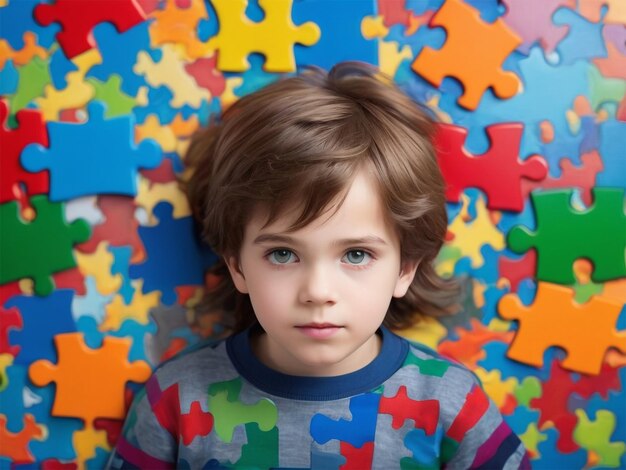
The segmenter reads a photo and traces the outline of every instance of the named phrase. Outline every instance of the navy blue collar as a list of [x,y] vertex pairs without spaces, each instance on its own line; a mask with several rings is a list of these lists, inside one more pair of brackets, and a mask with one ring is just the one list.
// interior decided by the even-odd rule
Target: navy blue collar
[[264,365],[253,353],[250,344],[250,337],[253,331],[254,326],[230,337],[226,341],[227,352],[235,368],[243,378],[262,391],[280,397],[297,400],[324,401],[340,399],[366,392],[378,387],[396,372],[405,361],[409,347],[408,342],[399,337],[384,327],[379,328],[382,335],[382,345],[380,353],[371,363],[359,370],[348,374],[330,377],[315,377],[293,376],[279,372]]

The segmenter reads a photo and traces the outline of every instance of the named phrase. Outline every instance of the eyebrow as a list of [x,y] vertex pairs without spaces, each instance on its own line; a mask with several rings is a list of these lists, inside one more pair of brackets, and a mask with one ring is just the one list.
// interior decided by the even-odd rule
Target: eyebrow
[[[380,245],[389,245],[384,239],[374,235],[369,235],[363,237],[351,238],[336,240],[332,244],[336,246],[365,245],[371,244]],[[254,239],[253,244],[274,243],[283,243],[298,246],[299,242],[294,238],[287,235],[273,234],[261,234]]]

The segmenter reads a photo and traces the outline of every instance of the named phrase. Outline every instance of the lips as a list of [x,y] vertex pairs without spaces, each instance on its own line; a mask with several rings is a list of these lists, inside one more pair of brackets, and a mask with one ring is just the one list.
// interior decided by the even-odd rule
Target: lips
[[296,328],[307,337],[315,339],[326,339],[331,337],[343,328],[341,326],[329,323],[308,323],[310,324],[300,325],[296,327]]

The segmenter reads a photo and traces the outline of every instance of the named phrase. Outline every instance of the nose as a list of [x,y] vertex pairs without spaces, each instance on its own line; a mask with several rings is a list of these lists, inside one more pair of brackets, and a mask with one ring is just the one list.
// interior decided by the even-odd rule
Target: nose
[[304,270],[302,279],[300,285],[299,299],[302,303],[316,305],[332,305],[336,303],[337,299],[337,286],[331,268],[325,267],[322,263],[318,263]]

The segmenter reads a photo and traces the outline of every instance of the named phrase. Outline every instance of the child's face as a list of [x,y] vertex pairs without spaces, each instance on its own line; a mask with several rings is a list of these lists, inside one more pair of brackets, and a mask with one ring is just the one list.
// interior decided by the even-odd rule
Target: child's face
[[257,214],[246,227],[238,267],[233,257],[226,261],[239,292],[248,293],[257,318],[265,332],[252,346],[260,359],[269,366],[291,375],[331,376],[345,374],[362,368],[374,359],[378,353],[381,341],[375,333],[383,321],[392,296],[400,297],[405,294],[415,274],[416,263],[401,264],[399,239],[386,219],[375,185],[363,172],[354,179],[342,206],[329,218],[327,214],[296,232],[286,233],[293,219],[286,215],[264,229],[262,214]]

